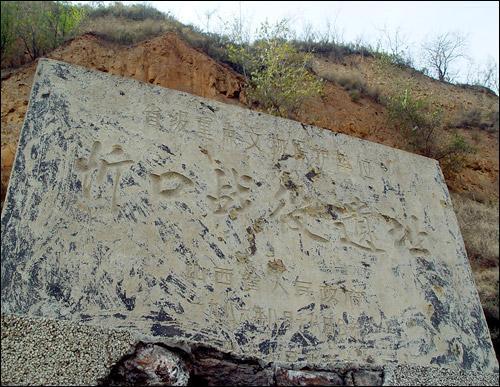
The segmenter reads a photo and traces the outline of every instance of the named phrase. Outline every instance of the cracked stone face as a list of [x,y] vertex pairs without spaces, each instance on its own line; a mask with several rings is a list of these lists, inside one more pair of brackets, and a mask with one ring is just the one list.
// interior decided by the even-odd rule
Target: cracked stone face
[[40,60],[21,136],[2,218],[1,292],[2,312],[76,321],[127,330],[159,341],[170,339],[209,344],[232,352],[274,361],[320,363],[351,362],[378,364],[393,362],[495,371],[498,367],[448,191],[436,161],[391,148],[295,122],[51,60]]

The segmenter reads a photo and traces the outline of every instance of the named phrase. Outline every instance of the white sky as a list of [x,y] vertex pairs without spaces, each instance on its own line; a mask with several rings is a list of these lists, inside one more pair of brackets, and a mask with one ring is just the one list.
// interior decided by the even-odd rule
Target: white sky
[[[209,23],[210,32],[219,32],[220,20],[226,21],[239,18],[240,8],[243,21],[250,25],[253,32],[266,18],[272,23],[283,18],[291,18],[292,26],[300,36],[305,25],[311,24],[314,30],[324,30],[328,20],[336,25],[336,29],[342,34],[344,42],[353,42],[359,39],[374,45],[383,35],[381,31],[384,27],[393,35],[397,28],[410,46],[410,50],[419,68],[420,46],[426,37],[445,32],[457,32],[466,35],[468,44],[465,52],[476,65],[484,65],[489,57],[499,63],[499,3],[495,1],[444,1],[424,2],[380,1],[376,2],[366,1],[296,1],[280,2],[268,1],[264,2],[254,1],[148,1],[151,5],[164,12],[169,12],[184,24],[194,24],[206,30],[206,12],[215,11]],[[457,64],[463,78],[468,69],[469,62],[463,61]]]

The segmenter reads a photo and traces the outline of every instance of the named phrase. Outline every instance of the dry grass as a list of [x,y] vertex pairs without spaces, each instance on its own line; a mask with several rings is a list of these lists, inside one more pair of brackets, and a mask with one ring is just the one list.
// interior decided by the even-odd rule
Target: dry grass
[[87,20],[81,28],[82,33],[89,32],[93,32],[105,39],[114,42],[122,44],[134,44],[160,35],[175,28],[167,21],[149,19],[137,21],[138,20],[131,20],[119,17],[106,16]]
[[453,194],[453,204],[459,223],[472,267],[485,268],[498,267],[499,261],[499,224],[498,203],[479,203],[463,195]]
[[376,87],[369,87],[359,72],[353,71],[346,71],[340,72],[328,70],[318,71],[318,68],[313,67],[313,71],[319,76],[324,79],[342,86],[344,90],[348,91],[351,98],[354,102],[358,101],[361,95],[368,97],[377,102],[381,102],[381,97],[379,89]]
[[494,347],[498,357],[500,353],[499,304],[499,210],[498,203],[479,203],[463,195],[453,194],[453,204],[471,264],[478,292],[490,331]]

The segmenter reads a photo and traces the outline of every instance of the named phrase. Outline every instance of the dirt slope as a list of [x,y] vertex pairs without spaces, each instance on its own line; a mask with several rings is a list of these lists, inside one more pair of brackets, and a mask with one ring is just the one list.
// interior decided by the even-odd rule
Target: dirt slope
[[[170,33],[130,47],[113,45],[92,34],[86,34],[74,39],[51,53],[48,57],[114,74],[133,78],[158,85],[184,91],[201,96],[243,106],[245,101],[242,91],[244,82],[241,76],[228,67],[217,62],[198,50],[192,48],[174,34]],[[346,91],[334,83],[326,82],[324,97],[307,100],[294,118],[303,122],[403,149],[406,141],[401,135],[387,125],[387,113],[383,106],[367,98],[353,102]],[[319,58],[314,65],[317,73],[328,71],[358,71],[368,83],[383,88],[399,87],[410,78],[418,92],[431,94],[451,116],[465,107],[473,106],[490,107],[498,103],[498,98],[471,90],[466,90],[450,85],[445,85],[418,74],[392,73],[387,77],[387,69],[381,68],[368,58],[349,57],[347,63],[334,63]],[[36,63],[33,63],[2,76],[1,95],[2,152],[2,203],[11,167],[19,133],[26,111]],[[476,197],[498,199],[498,135],[472,129],[461,131],[478,149],[478,153],[472,157],[466,169],[458,175],[447,176],[447,183],[452,190],[469,192]]]

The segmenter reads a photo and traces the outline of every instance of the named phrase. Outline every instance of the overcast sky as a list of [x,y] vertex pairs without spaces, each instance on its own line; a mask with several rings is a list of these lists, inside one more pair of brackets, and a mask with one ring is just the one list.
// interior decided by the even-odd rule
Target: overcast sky
[[[495,1],[434,2],[403,2],[381,1],[377,2],[353,1],[298,1],[278,2],[268,1],[264,2],[252,1],[150,1],[149,4],[164,12],[171,12],[180,22],[197,25],[206,30],[207,12],[215,11],[208,26],[210,32],[219,32],[220,20],[226,21],[239,18],[240,12],[243,20],[255,30],[266,18],[272,23],[286,17],[292,20],[291,26],[300,34],[308,23],[316,30],[324,30],[328,21],[334,23],[338,32],[346,42],[353,42],[360,39],[364,42],[374,44],[383,36],[382,30],[386,29],[392,37],[398,28],[401,36],[406,40],[419,68],[420,45],[427,38],[438,33],[449,32],[459,32],[467,37],[467,54],[474,63],[484,65],[489,57],[499,64],[499,3]],[[469,63],[464,61],[456,69],[460,69],[464,77]]]

